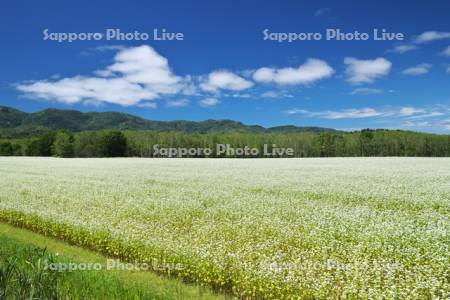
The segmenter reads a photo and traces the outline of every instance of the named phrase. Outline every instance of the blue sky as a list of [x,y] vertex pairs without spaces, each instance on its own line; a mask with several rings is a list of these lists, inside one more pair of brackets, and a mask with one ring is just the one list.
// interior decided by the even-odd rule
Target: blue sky
[[[88,111],[122,111],[157,120],[175,120],[234,119],[249,124],[271,126],[287,124],[330,127],[349,130],[363,128],[398,128],[411,130],[450,133],[450,1],[185,1],[26,1],[19,1],[0,3],[0,33],[2,37],[0,63],[0,105],[8,105],[27,111],[36,111],[50,107]],[[106,29],[118,29],[123,33],[148,33],[148,40],[106,39]],[[326,29],[352,34],[356,31],[369,34],[367,40],[340,40],[326,38]],[[373,40],[373,29],[404,34],[404,40]],[[183,33],[183,40],[154,40],[154,30]],[[321,38],[309,40],[277,41],[281,33],[295,33],[294,37],[300,38],[310,33],[321,33]],[[74,33],[77,39],[71,42],[54,40],[65,33]],[[81,33],[101,33],[100,39],[81,40]],[[265,40],[264,29],[271,36]]]

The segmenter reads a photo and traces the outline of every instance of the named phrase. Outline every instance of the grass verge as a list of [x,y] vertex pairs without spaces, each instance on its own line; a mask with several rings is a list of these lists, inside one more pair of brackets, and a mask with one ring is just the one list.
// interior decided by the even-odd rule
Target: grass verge
[[47,267],[50,265],[74,263],[105,265],[107,257],[27,230],[0,223],[0,299],[105,299],[224,299],[224,297],[214,294],[205,288],[185,284],[179,280],[161,277],[153,273],[135,270],[96,270],[52,271]]

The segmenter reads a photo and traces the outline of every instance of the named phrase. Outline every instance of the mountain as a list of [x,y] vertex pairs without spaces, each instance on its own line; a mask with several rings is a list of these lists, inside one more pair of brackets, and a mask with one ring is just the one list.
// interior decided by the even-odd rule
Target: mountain
[[117,112],[83,112],[72,110],[47,109],[42,111],[31,113],[27,113],[10,107],[0,106],[0,135],[15,137],[41,134],[52,130],[63,129],[73,132],[108,129],[135,130],[174,131],[193,133],[204,133],[237,131],[287,133],[298,132],[320,132],[327,131],[331,132],[336,130],[327,128],[315,127],[301,127],[290,125],[267,128],[256,125],[246,125],[240,122],[229,120],[207,120],[198,122],[181,120],[171,121],[155,121],[146,119],[125,113]]
[[20,126],[23,121],[28,114],[26,113],[13,108],[0,106],[0,128],[8,128]]

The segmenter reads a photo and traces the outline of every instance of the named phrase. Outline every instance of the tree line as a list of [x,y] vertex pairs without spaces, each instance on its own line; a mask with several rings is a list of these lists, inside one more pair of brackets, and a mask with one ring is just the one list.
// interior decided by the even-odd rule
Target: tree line
[[[197,133],[142,131],[126,131],[112,130],[88,131],[73,133],[62,130],[54,131],[38,136],[12,139],[0,138],[0,155],[5,156],[46,156],[69,157],[154,157],[154,144],[163,147],[186,148],[215,148],[217,144],[228,144],[232,147],[248,147],[260,149],[260,154],[265,145],[289,148],[293,148],[295,157],[342,157],[365,156],[434,156],[439,157],[450,156],[450,135],[439,135],[396,130],[366,130],[348,133],[334,132],[269,133],[235,132],[201,134]],[[215,153],[211,157],[218,157]]]

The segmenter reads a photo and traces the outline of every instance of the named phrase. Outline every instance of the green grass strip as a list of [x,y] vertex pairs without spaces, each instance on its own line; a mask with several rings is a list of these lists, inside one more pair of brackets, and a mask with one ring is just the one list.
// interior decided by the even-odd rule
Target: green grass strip
[[[118,246],[119,241],[112,239],[105,233],[91,233],[59,223],[53,223],[34,216],[28,216],[22,213],[11,211],[0,211],[0,221],[11,224],[7,225],[0,223],[0,253],[8,253],[7,248],[16,249],[16,253],[21,253],[17,249],[24,249],[31,245],[40,249],[46,249],[52,258],[57,253],[57,262],[92,263],[98,263],[105,264],[108,257],[119,257],[124,261],[136,261],[132,257],[133,251],[125,247]],[[205,288],[184,283],[178,279],[159,276],[155,273],[135,270],[99,270],[65,272],[59,287],[58,294],[68,299],[98,299],[102,298],[115,299],[225,299],[225,296],[217,295]],[[31,279],[36,277],[35,273],[21,276],[32,283]],[[16,258],[12,254],[10,259],[16,259],[15,263],[20,265],[21,257]],[[0,264],[6,266],[5,254],[0,259]],[[24,285],[21,289],[25,293],[32,287]],[[128,251],[126,255],[119,255],[122,250]],[[51,291],[52,286],[46,286],[44,290]],[[22,268],[28,272],[34,268]],[[25,254],[29,261],[30,254]],[[108,256],[103,256],[97,252],[100,252]],[[85,248],[95,250],[95,252],[90,251]],[[35,285],[32,290],[36,293]],[[65,242],[78,245],[69,245]],[[13,282],[21,282],[19,279]]]

